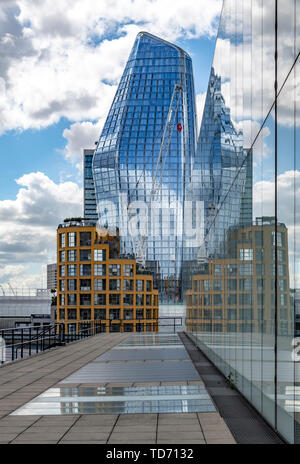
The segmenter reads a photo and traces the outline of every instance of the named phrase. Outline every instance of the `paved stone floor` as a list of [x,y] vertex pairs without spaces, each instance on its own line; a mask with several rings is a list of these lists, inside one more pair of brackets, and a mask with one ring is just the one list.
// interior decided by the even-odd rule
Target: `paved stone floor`
[[[73,443],[116,444],[120,443],[171,444],[236,443],[226,424],[218,412],[160,413],[138,414],[91,414],[43,415],[11,415],[17,410],[50,388],[61,386],[74,386],[71,375],[78,375],[86,366],[97,365],[101,370],[101,355],[106,354],[102,361],[114,363],[116,356],[114,347],[124,344],[124,348],[130,349],[129,338],[132,334],[99,334],[99,335],[16,362],[0,367],[0,443],[24,444],[29,443],[56,443],[60,444]],[[174,381],[155,381],[155,375],[151,376],[151,381],[111,382],[97,382],[97,386],[114,387],[122,387],[177,385],[204,385],[199,375],[195,381],[194,372],[185,368],[179,372]],[[181,353],[181,363],[190,362]],[[148,359],[149,366],[161,361]],[[170,358],[170,352],[165,362],[179,362]],[[181,377],[186,371],[190,376],[190,380]],[[124,359],[129,370],[132,363]],[[87,376],[84,386],[89,387]],[[95,387],[95,381],[89,385]]]

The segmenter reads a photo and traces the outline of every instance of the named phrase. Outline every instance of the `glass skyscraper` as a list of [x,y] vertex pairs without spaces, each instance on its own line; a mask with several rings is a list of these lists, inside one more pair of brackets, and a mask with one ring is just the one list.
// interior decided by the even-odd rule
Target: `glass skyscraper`
[[[127,218],[129,224],[134,224],[136,213],[140,213],[144,206],[156,204],[155,212],[146,211],[143,225],[141,220],[136,222],[137,231],[148,224],[146,247],[146,264],[157,273],[161,303],[170,304],[182,302],[181,282],[182,276],[183,241],[183,211],[188,187],[191,183],[191,172],[195,155],[196,139],[196,120],[195,99],[192,62],[188,54],[180,48],[166,41],[142,31],[137,36],[112,104],[97,146],[93,162],[93,167],[99,222],[103,226],[120,228],[122,252],[133,253],[138,246],[139,234],[132,238],[127,228]],[[168,129],[161,158],[157,164],[165,130],[172,97],[176,84],[180,86],[172,107],[173,126]],[[155,172],[157,168],[158,175],[155,182]]]
[[83,179],[84,183],[83,188],[83,196],[84,194],[83,203],[83,217],[90,220],[97,221],[98,217],[97,214],[96,199],[92,168],[92,163],[95,150],[91,149],[83,149]]
[[300,177],[299,152],[299,89],[300,9],[298,0],[224,0],[197,153],[198,174],[203,184],[193,190],[194,198],[203,197],[205,204],[206,217],[204,226],[208,253],[199,250],[198,258],[191,263],[187,291],[187,331],[194,341],[279,434],[290,443],[300,443],[300,418],[299,395],[300,391],[299,350],[299,333],[295,324],[296,298],[300,287],[299,224],[299,181]]
[[[227,105],[221,90],[221,77],[215,74],[214,68],[212,68],[207,90],[206,98],[198,142],[196,159],[194,164],[192,189],[195,200],[203,201],[204,213],[204,224],[205,252],[207,256],[216,255],[221,252],[220,248],[224,242],[225,233],[229,226],[240,224],[242,200],[245,191],[247,168],[247,153],[243,148],[243,133],[241,129],[236,129],[231,118],[230,109]],[[234,180],[234,188],[231,187]]]

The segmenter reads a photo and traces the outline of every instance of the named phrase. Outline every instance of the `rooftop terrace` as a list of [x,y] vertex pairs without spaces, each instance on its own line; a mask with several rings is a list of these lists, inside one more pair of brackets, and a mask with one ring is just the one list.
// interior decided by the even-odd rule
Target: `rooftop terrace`
[[[123,443],[168,444],[177,443],[202,444],[219,443],[232,444],[236,442],[234,421],[231,432],[223,417],[219,412],[215,395],[216,389],[211,394],[198,370],[209,371],[209,361],[202,359],[198,363],[196,347],[182,334],[102,334],[97,335],[0,367],[0,443],[87,443],[110,444]],[[226,385],[221,385],[222,394],[226,396]],[[268,442],[276,442],[275,436],[270,436]],[[207,374],[202,377],[210,378]]]

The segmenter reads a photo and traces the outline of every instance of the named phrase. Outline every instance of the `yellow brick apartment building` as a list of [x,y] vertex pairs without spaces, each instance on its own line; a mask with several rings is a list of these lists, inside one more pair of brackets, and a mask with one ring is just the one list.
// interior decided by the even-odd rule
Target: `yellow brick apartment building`
[[57,233],[57,273],[58,277],[57,296],[57,322],[64,322],[68,333],[90,328],[94,330],[108,332],[147,332],[158,331],[158,291],[154,287],[153,277],[150,272],[139,270],[135,259],[126,257],[120,255],[120,241],[118,235],[109,233],[107,229],[99,229],[93,222],[84,220],[69,220],[58,226]]

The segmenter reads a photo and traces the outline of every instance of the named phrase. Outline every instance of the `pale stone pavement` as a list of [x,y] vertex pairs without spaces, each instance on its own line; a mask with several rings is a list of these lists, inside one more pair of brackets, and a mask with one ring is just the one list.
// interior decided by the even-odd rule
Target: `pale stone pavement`
[[[99,444],[136,444],[140,443],[149,444],[233,444],[235,441],[229,429],[218,412],[199,413],[119,414],[108,415],[104,414],[96,414],[25,416],[13,416],[9,414],[70,375],[119,343],[132,334],[100,334],[90,338],[48,351],[32,357],[0,367],[0,444],[46,443],[61,444],[71,443],[82,444],[88,443]],[[109,386],[121,386],[189,384],[203,384],[201,380],[188,382],[114,383]]]

